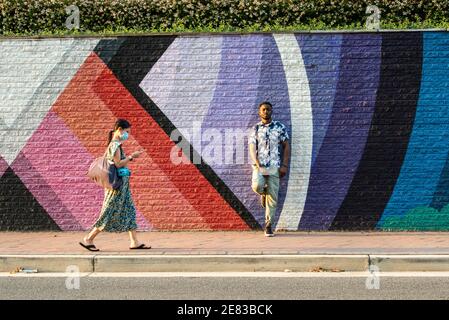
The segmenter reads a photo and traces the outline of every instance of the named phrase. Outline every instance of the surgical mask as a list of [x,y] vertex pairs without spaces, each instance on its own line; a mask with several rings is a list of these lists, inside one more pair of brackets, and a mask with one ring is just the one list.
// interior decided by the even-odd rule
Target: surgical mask
[[128,132],[124,132],[121,136],[121,140],[124,141],[128,139],[129,137],[129,136]]

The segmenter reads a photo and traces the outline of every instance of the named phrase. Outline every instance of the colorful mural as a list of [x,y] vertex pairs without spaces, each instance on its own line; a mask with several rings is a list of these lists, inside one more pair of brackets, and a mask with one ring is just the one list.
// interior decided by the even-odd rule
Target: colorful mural
[[[228,133],[244,132],[258,121],[257,104],[268,99],[274,106],[274,118],[288,126],[292,153],[288,175],[282,180],[275,227],[280,230],[449,230],[449,32],[387,32],[383,33],[318,33],[174,36],[42,39],[36,40],[0,39],[0,221],[0,230],[86,230],[97,220],[104,192],[84,175],[91,162],[104,152],[108,132],[117,118],[125,118],[132,123],[132,132],[126,150],[145,149],[144,155],[132,164],[131,186],[138,213],[139,228],[147,230],[256,230],[261,228],[265,216],[258,197],[251,189],[251,168],[248,162],[248,145],[221,148]],[[174,163],[172,157],[181,139],[189,148],[180,164]],[[178,132],[180,140],[173,140],[173,132]],[[235,160],[244,154],[245,162]],[[212,133],[213,139],[203,137]]]

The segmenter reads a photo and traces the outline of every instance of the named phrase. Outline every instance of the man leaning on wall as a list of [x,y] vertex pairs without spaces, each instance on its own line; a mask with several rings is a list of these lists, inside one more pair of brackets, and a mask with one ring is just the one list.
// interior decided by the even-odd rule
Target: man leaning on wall
[[[258,112],[261,121],[251,128],[249,139],[250,156],[251,156],[253,170],[252,175],[252,189],[261,196],[261,203],[265,210],[265,236],[269,237],[273,237],[272,224],[275,216],[277,205],[279,189],[279,180],[285,176],[288,170],[288,166],[290,154],[289,138],[286,126],[280,122],[272,120],[273,105],[269,102],[265,101],[260,104]],[[283,150],[283,155],[281,158],[281,145]]]

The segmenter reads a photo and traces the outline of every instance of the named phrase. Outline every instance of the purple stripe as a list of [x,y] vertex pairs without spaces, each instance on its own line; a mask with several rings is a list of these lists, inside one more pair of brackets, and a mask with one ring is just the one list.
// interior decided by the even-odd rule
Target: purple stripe
[[376,92],[379,82],[379,77],[381,58],[381,35],[364,35],[350,34],[344,35],[340,55],[340,74],[331,117],[326,135],[311,172],[307,200],[299,227],[300,230],[327,230],[335,217],[342,202],[346,195],[362,155],[368,134],[376,100]]
[[343,35],[321,34],[310,35],[306,34],[298,34],[296,37],[301,50],[302,57],[306,68],[310,91],[313,117],[313,137],[312,166],[315,161],[325,136],[332,112],[332,108],[336,92],[339,75],[340,65],[340,53]]
[[[203,131],[212,128],[218,129],[224,137],[225,130],[239,129],[246,130],[257,120],[257,99],[259,79],[261,68],[262,53],[264,49],[264,43],[261,38],[267,36],[246,35],[242,36],[224,36],[222,47],[222,60],[213,99],[210,105],[209,110],[202,123]],[[251,189],[251,168],[247,159],[248,151],[246,142],[244,152],[245,164],[209,164],[222,181],[227,185],[260,224],[263,220],[263,212],[253,203],[259,198]],[[202,142],[203,151],[207,143]]]
[[[264,47],[262,61],[262,71],[259,84],[257,101],[259,103],[263,101],[270,101],[273,105],[273,119],[280,121],[287,127],[288,133],[291,139],[291,122],[290,99],[286,77],[280,53],[275,40],[273,36],[264,38]],[[277,212],[273,226],[275,227],[283,207],[286,195],[288,183],[288,175],[286,177],[280,180],[280,186],[278,199]],[[260,207],[260,203],[253,203],[253,206]],[[255,122],[260,122],[259,116]],[[263,214],[264,209],[261,209]]]

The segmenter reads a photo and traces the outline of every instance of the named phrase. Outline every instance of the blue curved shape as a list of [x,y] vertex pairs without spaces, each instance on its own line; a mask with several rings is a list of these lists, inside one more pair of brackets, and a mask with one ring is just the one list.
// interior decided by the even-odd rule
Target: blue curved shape
[[419,99],[413,130],[408,147],[406,156],[398,179],[391,197],[376,228],[382,229],[388,227],[388,222],[402,217],[409,211],[417,207],[423,207],[430,206],[436,193],[449,151],[449,128],[443,119],[449,116],[449,34],[445,33],[430,32],[423,34],[423,58],[422,75]]

